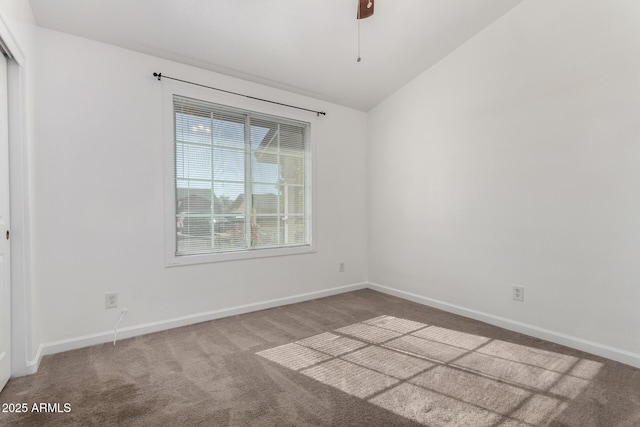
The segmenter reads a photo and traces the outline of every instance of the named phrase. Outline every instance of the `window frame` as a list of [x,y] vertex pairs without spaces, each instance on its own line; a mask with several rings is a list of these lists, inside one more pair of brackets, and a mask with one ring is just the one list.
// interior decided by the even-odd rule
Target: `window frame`
[[[194,88],[181,83],[162,81],[162,112],[164,149],[164,165],[163,169],[164,179],[165,265],[167,267],[260,258],[316,253],[316,227],[315,200],[316,196],[315,185],[315,140],[318,127],[318,119],[310,113],[233,95]],[[308,123],[310,131],[305,145],[305,193],[306,199],[308,243],[296,246],[257,248],[249,248],[237,251],[184,255],[176,255],[176,191],[174,173],[176,155],[175,151],[174,128],[175,124],[174,109],[174,95],[194,99],[253,114],[278,117],[282,119]]]

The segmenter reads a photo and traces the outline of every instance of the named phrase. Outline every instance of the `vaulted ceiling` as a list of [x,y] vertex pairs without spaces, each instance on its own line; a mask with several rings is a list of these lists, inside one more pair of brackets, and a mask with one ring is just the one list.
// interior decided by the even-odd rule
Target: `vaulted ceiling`
[[375,16],[360,21],[362,62],[357,62],[358,22],[356,18],[357,0],[30,0],[38,26],[79,36],[168,59],[367,111],[506,13],[524,0],[375,0]]

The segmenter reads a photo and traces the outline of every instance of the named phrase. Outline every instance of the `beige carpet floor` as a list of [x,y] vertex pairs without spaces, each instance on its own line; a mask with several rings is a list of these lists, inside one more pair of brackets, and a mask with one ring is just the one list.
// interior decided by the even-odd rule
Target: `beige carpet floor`
[[[36,375],[10,380],[0,395],[3,410],[14,404],[27,404],[27,413],[0,413],[0,425],[19,426],[117,425],[122,426],[366,426],[494,427],[529,426],[623,427],[640,426],[640,373],[636,368],[369,290],[364,290],[223,319],[129,339],[44,357]],[[43,403],[61,412],[33,412]]]

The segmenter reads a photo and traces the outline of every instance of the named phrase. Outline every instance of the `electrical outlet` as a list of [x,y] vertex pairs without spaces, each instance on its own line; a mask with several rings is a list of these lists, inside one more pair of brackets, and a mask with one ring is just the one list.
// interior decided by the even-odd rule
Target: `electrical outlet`
[[513,286],[513,300],[520,301],[524,301],[524,287],[520,286]]
[[346,262],[342,261],[340,262],[339,263],[339,272],[344,272],[345,270],[345,263]]
[[105,294],[105,308],[108,309],[113,308],[117,308],[118,304],[118,293],[109,293]]

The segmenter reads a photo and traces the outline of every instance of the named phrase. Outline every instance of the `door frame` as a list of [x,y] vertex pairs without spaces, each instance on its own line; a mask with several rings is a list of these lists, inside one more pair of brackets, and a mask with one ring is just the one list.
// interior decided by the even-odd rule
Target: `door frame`
[[11,259],[11,376],[15,377],[35,373],[38,367],[40,356],[35,331],[34,290],[32,285],[31,254],[31,235],[32,229],[31,212],[30,143],[32,136],[29,131],[33,118],[26,106],[34,104],[28,101],[30,97],[30,64],[16,40],[4,14],[0,13],[0,38],[4,48],[11,56],[7,61],[9,132],[9,155],[11,235],[10,243]]
[[[11,352],[12,343],[11,298],[11,243],[9,237],[11,227],[10,216],[10,193],[8,119],[8,58],[2,45],[0,52],[2,60],[0,60],[0,120],[1,124],[0,130],[0,199],[2,220],[0,224],[1,257],[0,262],[2,268],[0,280],[0,294],[2,299],[0,303],[0,334],[2,338],[0,342],[0,391],[12,375]],[[6,240],[2,237],[6,229]]]

